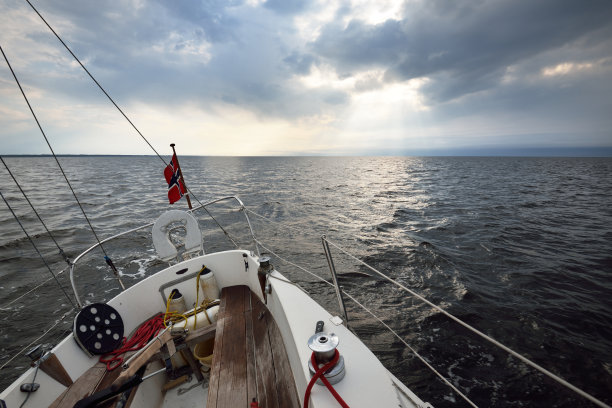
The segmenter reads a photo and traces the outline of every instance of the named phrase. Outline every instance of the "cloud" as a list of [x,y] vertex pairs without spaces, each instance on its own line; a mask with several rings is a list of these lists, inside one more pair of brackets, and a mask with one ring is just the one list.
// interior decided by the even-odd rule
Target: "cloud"
[[[124,110],[143,126],[159,117],[174,118],[182,131],[196,138],[190,127],[210,136],[212,129],[230,134],[234,144],[251,145],[245,126],[250,125],[262,136],[267,125],[275,138],[260,137],[266,151],[281,145],[286,153],[291,145],[279,142],[282,134],[296,145],[294,151],[369,151],[378,143],[400,146],[420,143],[425,146],[494,142],[524,143],[524,135],[576,134],[576,141],[606,142],[606,130],[611,128],[612,51],[612,2],[593,0],[578,2],[567,0],[454,0],[343,0],[287,1],[268,0],[183,2],[133,0],[69,1],[37,4],[43,14]],[[24,3],[11,0],[0,4],[0,41],[36,107],[52,127],[74,135],[87,133],[82,126],[101,119],[112,133],[120,131],[106,99]],[[7,71],[0,70],[0,112],[6,112],[0,123],[12,135],[25,133],[19,100]],[[230,114],[236,114],[236,132],[232,132]],[[223,143],[215,141],[216,153],[221,154]],[[542,143],[551,143],[554,137],[542,137]],[[236,150],[228,144],[226,155]]]
[[612,50],[610,23],[612,19],[612,3],[595,0],[583,2],[565,1],[521,1],[501,0],[484,2],[478,0],[453,2],[435,1],[406,2],[401,20],[391,19],[372,25],[360,20],[352,20],[346,26],[340,22],[328,25],[312,45],[314,52],[328,64],[334,65],[339,72],[349,73],[357,69],[386,68],[386,81],[400,81],[423,77],[432,78],[431,84],[424,91],[433,103],[445,102],[461,96],[495,87],[500,81],[508,67],[553,49],[562,51],[563,46],[585,43],[592,49],[603,45],[608,51]]
[[309,4],[308,0],[268,0],[264,3],[264,7],[265,7],[278,13],[282,15],[295,14],[301,12],[306,9]]

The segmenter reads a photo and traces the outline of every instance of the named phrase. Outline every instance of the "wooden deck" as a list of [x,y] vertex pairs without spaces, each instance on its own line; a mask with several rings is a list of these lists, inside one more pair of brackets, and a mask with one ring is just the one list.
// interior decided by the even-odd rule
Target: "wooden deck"
[[245,286],[233,286],[222,289],[220,310],[218,316],[213,359],[208,396],[207,407],[216,408],[248,408],[254,397],[262,408],[283,408],[300,407],[294,380],[279,329],[265,305]]
[[[75,403],[93,393],[104,389],[111,385],[114,380],[120,375],[121,371],[119,369],[108,372],[104,363],[97,363],[88,370],[80,377],[55,400],[48,408],[72,408]],[[108,407],[112,403],[106,403],[100,406]]]

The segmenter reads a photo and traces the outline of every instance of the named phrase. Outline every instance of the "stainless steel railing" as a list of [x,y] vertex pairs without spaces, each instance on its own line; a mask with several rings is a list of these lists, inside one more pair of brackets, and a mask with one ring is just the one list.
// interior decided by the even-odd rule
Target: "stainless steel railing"
[[[70,271],[70,280],[72,289],[78,306],[82,308],[83,305],[78,292],[74,276],[77,264],[83,257],[101,245],[105,243],[146,228],[150,228],[155,224],[152,222],[120,233],[107,238],[93,245],[77,256],[71,264]],[[245,207],[242,201],[236,196],[227,196],[208,201],[190,210],[192,213],[198,210],[206,208],[214,204],[224,201],[233,200],[237,202],[239,206],[239,210],[244,213],[245,218],[249,229],[251,238],[259,257],[260,253],[259,248],[250,220],[246,211],[244,211]],[[220,224],[216,223],[225,234],[227,233]],[[233,240],[231,241],[236,245],[237,245]]]

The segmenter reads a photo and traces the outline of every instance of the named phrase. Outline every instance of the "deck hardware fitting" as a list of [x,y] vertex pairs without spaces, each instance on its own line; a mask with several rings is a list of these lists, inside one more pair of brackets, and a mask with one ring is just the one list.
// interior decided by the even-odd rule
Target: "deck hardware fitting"
[[21,392],[30,393],[36,392],[40,387],[40,384],[36,383],[25,383],[20,386],[20,390]]
[[349,328],[349,321],[344,302],[342,295],[342,291],[338,283],[337,275],[330,248],[327,239],[325,235],[322,235],[322,241],[323,247],[328,264],[332,277],[334,287],[338,300],[340,310],[344,317],[344,321],[347,328]]
[[[313,351],[317,365],[316,369],[312,363],[312,359],[308,359],[308,365],[311,377],[313,377],[318,370],[320,366],[330,362],[334,357],[336,353],[336,349],[339,343],[339,339],[337,335],[333,333],[326,333],[321,331],[314,334],[308,341],[308,347]],[[325,373],[325,377],[332,385],[341,381],[344,377],[346,373],[345,368],[344,358],[341,354],[336,364]],[[316,384],[325,385],[321,379],[317,379]]]
[[260,283],[260,287],[264,297],[264,301],[267,305],[267,294],[271,292],[267,292],[268,277],[274,269],[270,262],[270,257],[266,256],[262,256],[259,260],[259,267],[257,273],[258,279]]

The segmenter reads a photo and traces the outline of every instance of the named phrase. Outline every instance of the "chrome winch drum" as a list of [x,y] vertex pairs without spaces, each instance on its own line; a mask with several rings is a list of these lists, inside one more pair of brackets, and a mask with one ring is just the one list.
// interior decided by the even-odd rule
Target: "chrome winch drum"
[[[339,342],[338,336],[333,333],[329,333],[319,332],[310,337],[308,341],[308,345],[315,355],[315,359],[320,367],[322,365],[327,363],[332,360]],[[340,355],[337,364],[323,374],[330,384],[335,384],[341,381],[345,375],[345,365],[343,356]],[[308,364],[311,377],[318,371],[313,366],[311,359],[309,359]],[[321,379],[317,379],[316,384],[324,385]]]

